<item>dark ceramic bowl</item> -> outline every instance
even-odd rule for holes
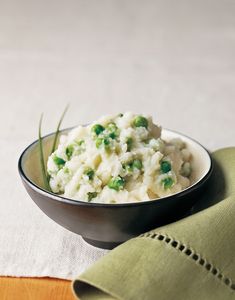
[[[39,158],[38,144],[38,140],[27,147],[20,156],[18,166],[23,183],[27,191],[33,200],[42,211],[49,217],[62,226],[71,231],[80,235],[89,243],[98,247],[110,249],[123,242],[142,233],[180,218],[186,214],[197,200],[199,195],[203,192],[212,170],[212,162],[208,151],[197,142],[181,134],[169,130],[163,129],[162,134],[163,139],[168,140],[174,138],[181,138],[187,145],[193,156],[193,176],[191,179],[193,183],[190,187],[180,192],[170,196],[159,199],[138,203],[114,204],[100,204],[77,201],[60,196],[47,191],[43,187]],[[54,135],[54,133],[43,137],[43,144],[46,158],[50,151]],[[70,129],[67,129],[62,132],[65,133]]]

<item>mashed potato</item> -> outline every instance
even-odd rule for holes
[[[191,155],[181,140],[177,139],[166,142],[161,139],[161,127],[154,124],[150,116],[136,115],[132,113],[126,113],[113,116],[105,116],[88,126],[79,126],[70,131],[67,135],[62,135],[57,149],[48,159],[47,168],[50,179],[50,186],[53,192],[62,194],[68,198],[89,202],[106,203],[121,203],[147,201],[176,193],[186,188],[190,185],[191,164]]]

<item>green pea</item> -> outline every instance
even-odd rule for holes
[[[136,116],[134,120],[134,126],[137,127],[145,127],[147,130],[148,124],[148,120],[144,117],[140,115],[141,116]]]
[[[64,166],[66,162],[66,161],[61,158],[57,156],[55,156],[54,155],[53,160],[57,166],[61,167],[60,168]]]
[[[114,139],[118,136],[118,128],[116,124],[112,122],[113,123],[110,123],[108,124],[106,129],[107,129],[108,132],[111,132],[107,135],[111,138]]]
[[[92,199],[96,197],[97,197],[98,193],[96,192],[88,192],[87,194],[88,198],[88,202],[91,202]]]
[[[130,137],[128,137],[126,141],[127,146],[127,150],[128,152],[132,150],[131,149],[133,144],[133,139]]]
[[[111,132],[108,136],[113,139],[115,139],[117,136],[115,132]]]
[[[68,145],[70,146],[67,146],[66,150],[66,154],[68,158],[69,159],[70,159],[73,153],[74,149],[73,145]]]
[[[134,159],[134,161],[132,163],[132,167],[135,168],[139,169],[140,171],[142,168],[142,161],[139,159]]]
[[[93,169],[91,168],[87,168],[84,173],[84,174],[88,176],[89,180],[93,180],[95,173]]]
[[[105,129],[102,125],[98,124],[97,124],[93,125],[93,126],[91,130],[93,132],[97,135],[97,136],[105,130]]]
[[[123,117],[123,113],[119,113],[118,117],[121,117],[119,118]]]
[[[170,177],[168,177],[166,178],[161,181],[163,185],[165,190],[171,188],[174,182],[172,178]]]
[[[109,181],[108,186],[110,189],[114,189],[114,190],[118,191],[124,188],[125,183],[125,179],[120,176],[116,176],[118,177],[113,178]]]
[[[105,147],[110,145],[110,142],[108,138],[104,138],[103,141],[103,145],[104,143]]]
[[[161,173],[166,173],[170,171],[171,169],[171,163],[168,161],[162,161],[160,165],[160,166]]]

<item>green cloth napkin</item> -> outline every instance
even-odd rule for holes
[[[113,250],[105,256],[73,282],[73,290],[75,295],[83,300],[108,299],[139,300],[186,300],[235,299],[235,148],[229,148],[215,151],[213,157],[215,167],[207,190],[193,209],[193,215],[171,224],[161,227],[130,240]]]

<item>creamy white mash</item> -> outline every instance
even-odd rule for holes
[[[79,126],[73,129],[66,135],[62,135],[57,149],[48,159],[47,170],[50,177],[50,186],[53,192],[61,194],[68,198],[89,202],[106,203],[121,203],[147,201],[176,193],[186,188],[190,185],[191,164],[191,155],[186,146],[181,140],[177,139],[166,142],[161,139],[161,127],[154,124],[150,116],[138,115],[129,112],[113,116],[105,116],[88,126]]]

